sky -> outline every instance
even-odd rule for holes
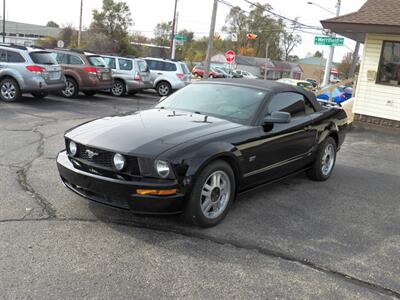
[[[80,0],[7,0],[6,20],[44,25],[51,19],[61,25],[72,25],[77,27],[79,23],[79,16]],[[147,36],[151,37],[155,26],[159,22],[172,20],[174,0],[124,0],[130,7],[134,24],[130,30],[138,31]],[[187,29],[195,32],[196,36],[208,36],[213,0],[179,0],[178,5],[179,16],[178,29]],[[258,0],[258,2],[271,4],[275,13],[291,18],[298,17],[300,22],[308,25],[321,26],[319,21],[333,16],[332,14],[314,5],[307,4],[308,0]],[[321,46],[314,46],[314,34],[302,33],[302,44],[291,53],[303,58],[308,52],[323,51],[327,55],[329,47]],[[84,0],[83,25],[88,26],[91,22],[92,10],[101,8],[103,0]],[[357,11],[367,0],[342,0],[341,14]],[[225,22],[225,17],[231,8],[221,3],[218,7],[216,31],[222,34],[221,29]],[[346,39],[345,46],[335,48],[335,61],[340,61],[346,53],[353,50],[355,45],[353,41]],[[336,0],[314,0],[314,2],[331,11],[335,11]],[[250,7],[244,0],[224,0],[235,6],[237,5],[248,11]]]

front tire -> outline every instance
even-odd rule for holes
[[[14,79],[10,78],[4,78],[0,83],[0,99],[5,102],[11,102],[18,101],[21,97],[21,91],[18,84]]]
[[[208,227],[215,226],[224,219],[228,212],[229,208],[235,197],[236,186],[235,181],[235,177],[232,168],[225,162],[220,160],[212,163],[203,169],[195,183],[186,208],[184,214],[184,218],[189,223],[203,227]]]
[[[61,95],[66,98],[75,98],[77,97],[79,93],[79,89],[78,85],[75,80],[69,77],[67,77],[65,86],[61,91]]]
[[[114,80],[113,85],[111,89],[111,95],[116,97],[120,97],[126,94],[126,88],[125,83],[121,80]]]
[[[313,164],[311,169],[307,173],[308,177],[313,180],[318,181],[326,181],[331,175],[333,171],[336,162],[337,146],[335,141],[332,137],[328,137],[320,146],[315,160]]]
[[[168,82],[164,81],[160,82],[159,82],[156,87],[156,90],[159,96],[162,97],[167,96],[172,93],[172,89],[171,86]]]

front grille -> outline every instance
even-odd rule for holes
[[[77,153],[74,158],[79,162],[86,165],[85,169],[92,170],[97,170],[98,174],[104,175],[108,177],[113,177],[119,174],[127,175],[140,176],[140,170],[137,157],[125,156],[127,165],[121,172],[117,172],[114,167],[113,162],[113,157],[116,153],[96,148],[86,146],[81,144],[77,144]],[[103,170],[97,169],[99,168]]]
[[[113,157],[114,153],[108,151],[97,149],[79,144],[78,145],[78,151],[76,157],[94,164],[109,168],[113,168]]]

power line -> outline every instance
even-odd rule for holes
[[[301,27],[312,29],[322,30],[322,28],[305,24],[302,23],[296,20],[292,19],[289,18],[274,12],[271,10],[267,9],[263,6],[256,3],[252,2],[248,0],[242,0],[249,4],[256,7],[261,9],[270,14],[281,19],[288,21],[294,24],[298,24]]]

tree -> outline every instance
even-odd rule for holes
[[[282,41],[284,53],[284,60],[288,62],[290,54],[292,52],[294,48],[300,44],[301,44],[302,40],[301,36],[300,35],[295,33],[298,28],[297,29],[296,23],[294,23],[292,28],[288,31],[289,30],[283,30],[282,35]]]
[[[317,51],[316,51],[313,56],[314,57],[322,58],[323,56],[323,52]]]
[[[264,4],[256,3],[250,11],[248,15],[238,7],[233,7],[228,15],[226,19],[226,24],[223,28],[224,31],[231,34],[236,33],[238,37],[238,41],[235,48],[237,50],[241,48],[253,48],[257,57],[265,57],[266,53],[266,46],[268,41],[269,45],[268,56],[272,59],[280,59],[282,56],[282,50],[280,47],[280,35],[283,31],[284,27],[281,21],[272,18],[265,14],[265,10],[270,10],[273,8],[268,4]],[[252,33],[257,35],[256,40],[251,40],[247,39],[247,33]]]
[[[77,32],[71,25],[67,25],[69,26],[62,28],[58,38],[63,41],[64,41],[65,45],[65,47],[72,48],[76,47],[77,43]]]
[[[170,39],[172,31],[172,21],[167,21],[169,22],[162,22],[157,24],[154,30],[154,37],[155,35],[154,42],[159,46],[169,46],[170,44]]]
[[[102,8],[100,11],[96,9],[92,11],[93,18],[93,22],[91,23],[89,32],[96,34],[102,34],[112,41],[117,45],[118,51],[124,54],[131,54],[133,50],[129,42],[129,37],[128,30],[129,26],[133,25],[133,21],[131,17],[131,13],[128,5],[124,2],[116,2],[113,0],[103,0]]]
[[[48,21],[46,25],[48,27],[60,28],[60,26],[56,23],[53,21]]]
[[[349,74],[350,69],[352,62],[353,55],[352,52],[348,52],[342,59],[342,60],[338,67],[338,71],[343,77],[347,78]]]

